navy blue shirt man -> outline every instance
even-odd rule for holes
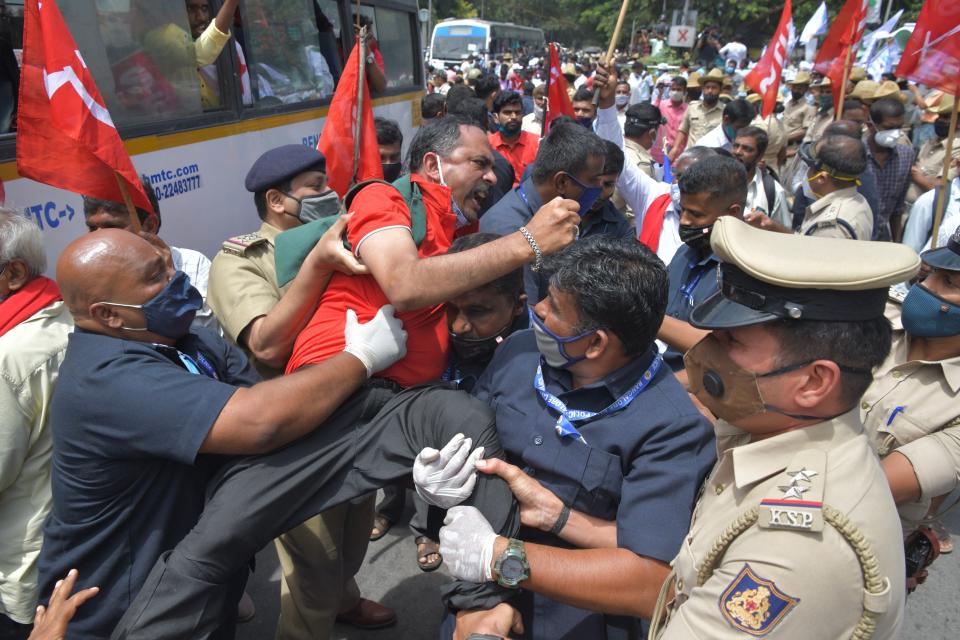
[[[662,361],[652,338],[666,308],[667,278],[660,259],[634,240],[600,236],[579,241],[550,260],[549,296],[533,307],[534,329],[515,333],[498,350],[473,392],[496,411],[497,427],[508,461],[481,461],[477,467],[506,479],[521,505],[521,544],[488,534],[486,524],[471,508],[456,507],[448,512],[447,527],[441,530],[441,550],[453,576],[483,575],[489,580],[509,578],[497,568],[505,553],[523,553],[530,569],[511,605],[522,616],[523,638],[566,639],[641,638],[641,618],[650,617],[662,581],[689,525],[692,506],[701,483],[714,458],[712,427],[692,405],[685,391]],[[464,637],[484,621],[463,613],[456,620]],[[495,619],[506,611],[503,605],[484,613]],[[624,615],[598,615],[600,609],[619,611]],[[452,615],[446,622],[446,632],[452,628]]]
[[[580,238],[603,234],[619,237],[633,236],[634,232],[628,221],[609,201],[616,183],[616,177],[612,181],[603,179],[615,169],[618,177],[624,164],[621,151],[618,170],[614,161],[610,162],[611,170],[607,169],[608,148],[600,138],[587,129],[573,123],[554,124],[549,133],[541,142],[529,176],[515,189],[506,195],[480,218],[480,231],[508,235],[528,223],[538,209],[545,203],[559,197],[575,200],[579,203],[582,220],[580,227]],[[535,302],[546,296],[546,282],[526,265],[524,271],[524,287],[530,301]],[[593,207],[605,194],[606,202],[598,208]],[[608,195],[605,186],[611,182]]]
[[[679,181],[681,211],[679,232],[684,244],[679,248],[668,266],[669,284],[669,297],[664,320],[657,337],[668,345],[663,358],[673,371],[683,370],[683,354],[707,334],[691,326],[689,320],[691,310],[718,290],[716,271],[719,261],[710,248],[710,232],[713,224],[722,216],[742,217],[747,188],[746,173],[742,164],[730,157],[715,155],[700,160],[686,169]]]

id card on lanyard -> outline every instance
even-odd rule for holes
[[[648,386],[659,370],[663,361],[661,355],[657,354],[646,371],[641,375],[637,382],[613,403],[599,412],[572,409],[568,409],[565,403],[548,391],[545,386],[542,370],[542,364],[538,366],[534,381],[534,386],[547,406],[559,414],[555,427],[558,436],[575,438],[584,444],[588,444],[586,440],[573,423],[583,421],[617,412],[625,408]]]

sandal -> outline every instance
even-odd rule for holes
[[[378,540],[385,536],[387,532],[391,529],[394,523],[388,518],[382,514],[378,513],[374,517],[374,522],[369,539],[372,541]]]
[[[941,520],[938,519],[931,523],[930,527],[938,539],[940,546],[940,554],[950,554],[954,549],[954,544],[949,531]]]
[[[431,539],[427,536],[420,536],[415,539],[417,547],[417,563],[421,571],[428,572],[434,571],[442,564],[443,560],[439,552],[439,543]],[[430,562],[426,560],[432,555],[436,558]]]

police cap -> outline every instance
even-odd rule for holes
[[[299,144],[289,144],[266,151],[254,162],[245,179],[245,187],[248,191],[256,193],[281,184],[304,172],[311,170],[326,172],[326,164],[324,155],[314,148]]]
[[[711,232],[711,247],[721,261],[718,271],[719,291],[696,307],[691,313],[691,324],[702,329],[724,329],[765,323],[783,319],[821,321],[863,321],[883,317],[889,286],[910,279],[919,271],[920,260],[916,253],[906,245],[786,234],[757,229],[737,219],[725,215],[715,223]]]
[[[945,246],[923,252],[921,256],[922,261],[934,268],[952,271],[960,271],[960,227],[958,227],[952,235]]]

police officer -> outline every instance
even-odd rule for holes
[[[801,185],[802,194],[811,202],[806,208],[798,232],[808,236],[821,236],[859,240],[870,240],[873,232],[873,213],[867,201],[856,189],[860,184],[860,176],[867,167],[864,145],[860,140],[842,135],[828,135],[815,143],[803,143],[798,154],[803,166],[805,176]],[[788,233],[793,232],[763,214],[754,214],[747,221],[758,228]]]
[[[805,71],[799,71],[791,82],[787,83],[791,95],[790,99],[785,105],[783,115],[783,121],[786,128],[789,147],[788,154],[791,156],[796,153],[796,148],[804,138],[807,129],[815,118],[817,110],[813,103],[807,101],[808,93],[811,79],[809,73]]]
[[[810,122],[803,138],[804,142],[815,141],[819,139],[824,130],[834,119],[834,113],[832,91],[832,84],[830,78],[824,77],[818,83],[811,85],[816,97],[816,113]]]
[[[333,272],[362,273],[366,271],[338,239],[346,224],[346,216],[335,223],[312,251],[295,278],[283,287],[278,286],[275,262],[275,238],[280,232],[341,211],[337,194],[328,187],[323,154],[302,145],[286,145],[267,151],[254,163],[246,177],[245,186],[252,194],[262,224],[257,231],[227,239],[211,265],[208,303],[222,321],[226,336],[244,349],[265,380],[279,375],[291,354],[294,341],[315,310]],[[314,517],[277,539],[276,544],[283,572],[283,590],[291,595],[282,599],[278,635],[279,640],[328,636],[339,611],[344,610],[345,620],[361,626],[383,626],[396,620],[393,610],[361,597],[353,576],[362,564],[374,511],[372,498],[358,505],[346,504]]]
[[[960,405],[956,402],[960,381],[956,373],[960,360],[960,232],[958,228],[944,247],[924,252],[920,258],[933,270],[922,282],[914,284],[906,295],[892,288],[886,314],[893,327],[893,347],[889,356],[875,373],[873,382],[861,401],[861,416],[883,461],[894,498],[898,505],[904,532],[909,534],[924,523],[936,498],[949,493],[956,487],[960,466]]]
[[[912,181],[907,193],[906,206],[911,206],[921,194],[937,186],[942,175],[942,170],[946,152],[946,139],[949,133],[949,127],[950,115],[954,107],[953,96],[945,95],[938,105],[928,110],[931,114],[936,114],[937,118],[933,123],[935,136],[923,143],[917,155],[911,174]],[[952,154],[954,158],[960,157],[960,139],[953,142]]]
[[[651,636],[665,639],[761,637],[776,631],[784,638],[897,638],[904,610],[903,555],[899,524],[884,474],[856,412],[860,397],[871,382],[871,370],[882,363],[890,347],[890,326],[883,316],[888,285],[910,278],[920,268],[916,253],[906,247],[767,234],[728,216],[715,222],[710,242],[720,260],[720,294],[696,307],[690,322],[713,332],[685,355],[691,390],[717,417],[718,463],[706,480],[688,534],[661,591]]]
[[[720,69],[713,69],[708,73],[700,78],[699,82],[702,87],[702,100],[691,102],[680,125],[675,143],[669,155],[670,162],[674,161],[684,148],[695,146],[700,138],[721,124],[724,105],[720,103],[719,96],[724,77]]]

